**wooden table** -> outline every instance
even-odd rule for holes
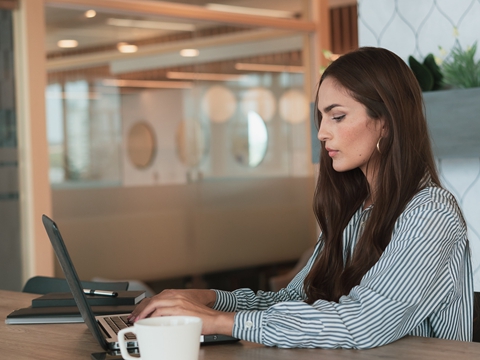
[[[326,359],[330,360],[361,359],[367,360],[384,359],[393,360],[397,359],[448,360],[467,360],[480,359],[480,343],[470,343],[419,337],[407,337],[392,344],[369,350],[358,350],[290,349],[271,348],[243,341],[235,344],[202,346],[200,352],[199,360],[219,360],[238,359],[261,360],[283,360]],[[19,360],[27,359],[46,360],[63,360],[90,359],[90,353],[103,351],[84,324],[7,325],[2,321],[0,328],[0,359]],[[35,295],[23,293],[0,290],[0,315],[3,319],[14,309],[28,306]]]

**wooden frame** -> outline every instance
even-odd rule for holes
[[[13,10],[17,9],[18,7],[18,0],[0,0],[0,9]]]
[[[47,69],[44,46],[45,36],[44,6],[55,6],[68,8],[105,10],[112,12],[140,15],[144,14],[211,21],[269,28],[277,30],[296,31],[305,34],[305,61],[309,64],[306,74],[306,88],[311,89],[314,81],[310,78],[317,77],[319,64],[324,62],[320,50],[330,48],[328,10],[328,0],[312,0],[304,1],[309,5],[304,14],[313,14],[312,18],[303,20],[274,18],[263,16],[227,13],[208,9],[202,7],[168,2],[153,2],[141,0],[19,0],[0,0],[0,6],[14,8],[15,30],[17,90],[20,154],[20,169],[22,201],[22,258],[24,262],[24,279],[37,275],[52,275],[54,271],[54,258],[40,219],[42,213],[48,214],[52,211],[51,200],[51,191],[48,176],[48,145],[45,137],[38,135],[46,133],[45,106],[45,76]]]
[[[134,15],[142,15],[146,14],[150,15],[167,16],[177,18],[203,20],[263,27],[310,32],[315,31],[316,25],[313,21],[290,19],[276,18],[264,16],[241,14],[236,14],[213,10],[200,6],[171,3],[173,2],[158,1],[154,2],[141,0],[126,0],[121,2],[114,0],[45,0],[46,5],[50,4],[59,7],[64,7],[82,9],[86,10],[90,9],[112,11]]]

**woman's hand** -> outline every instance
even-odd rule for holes
[[[220,334],[231,335],[233,326],[234,317],[234,313],[227,313],[218,311],[211,309],[216,299],[216,295],[214,291],[210,290],[166,290],[150,298],[144,299],[134,310],[129,317],[129,321],[134,322],[147,317],[158,316],[183,315],[196,316],[201,318],[203,322],[203,326],[202,333],[206,335],[211,334]]]

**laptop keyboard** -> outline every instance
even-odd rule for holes
[[[107,323],[112,329],[117,334],[122,329],[132,326],[133,324],[129,323],[127,319],[127,316],[113,316],[109,317],[105,317],[105,320]],[[125,336],[128,340],[135,340],[136,336],[132,333],[126,333]]]

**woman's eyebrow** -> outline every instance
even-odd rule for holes
[[[336,107],[341,106],[340,104],[332,104],[324,108],[323,112],[326,113],[330,112],[332,109]]]

